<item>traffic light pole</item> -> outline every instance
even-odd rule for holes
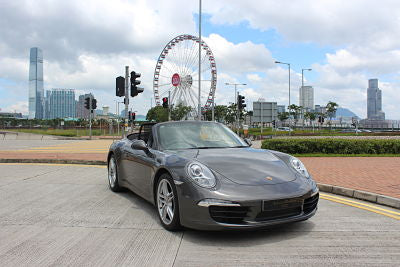
[[[90,97],[89,106],[90,107],[89,110],[89,139],[92,139],[92,97]]]
[[[125,66],[125,104],[125,116],[124,131],[122,134],[122,138],[126,136],[127,135],[128,125],[128,116],[129,98],[129,66]]]
[[[237,92],[236,99],[237,106],[236,104],[237,112],[237,133],[239,136],[240,121],[239,106],[239,92]],[[236,84],[235,86],[235,93],[236,91]]]
[[[171,92],[169,89],[168,94],[169,94],[168,99],[168,121],[172,120],[171,119],[171,103],[170,105],[171,99],[170,101],[171,97]]]

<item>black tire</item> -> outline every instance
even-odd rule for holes
[[[108,172],[107,173],[109,185],[110,189],[114,192],[118,192],[122,191],[122,188],[119,186],[118,171],[116,160],[114,156],[115,155],[111,155],[108,162],[108,169],[107,167]],[[111,174],[112,176],[112,170],[113,170],[115,175],[114,177],[110,177]],[[114,166],[111,165],[114,164]]]
[[[179,207],[179,202],[176,188],[174,182],[172,178],[169,174],[165,173],[164,172],[159,178],[157,182],[155,193],[155,204],[157,211],[158,216],[162,225],[166,230],[171,231],[177,231],[181,229]],[[168,183],[168,190],[171,189],[173,193],[172,203],[173,209],[172,208],[173,214],[172,219],[167,222],[162,218],[162,210],[160,207],[159,198],[159,193],[160,187],[159,189],[160,184],[165,182],[166,180]],[[165,213],[169,214],[168,212]],[[167,217],[169,217],[168,214]]]

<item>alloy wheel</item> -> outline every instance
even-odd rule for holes
[[[161,218],[163,222],[167,225],[171,224],[174,218],[175,205],[174,200],[174,195],[172,187],[170,183],[167,179],[163,179],[159,182],[157,192],[158,211]]]
[[[113,188],[115,186],[116,178],[116,166],[114,157],[113,156],[110,160],[109,164],[108,173],[108,177],[110,185]]]

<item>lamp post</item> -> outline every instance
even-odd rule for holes
[[[302,89],[304,86],[304,70],[310,71],[313,69],[309,68],[307,69],[302,69]]]
[[[235,96],[234,98],[236,107],[238,110],[237,95],[237,86],[240,85],[248,85],[244,83],[225,83],[225,85],[234,85],[235,91]],[[236,122],[237,123],[238,121],[238,117],[237,115]]]
[[[199,41],[199,48],[198,46],[199,52],[199,60],[198,65],[199,63],[198,70],[198,74],[199,78],[198,83],[198,120],[201,121],[201,42],[202,44],[201,37],[201,20],[202,12],[201,14],[202,6],[202,2],[203,1],[199,0]]]

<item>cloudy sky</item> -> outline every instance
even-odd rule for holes
[[[362,117],[366,117],[366,90],[369,78],[379,78],[379,86],[383,91],[383,108],[388,119],[400,119],[400,112],[396,107],[400,101],[400,82],[399,78],[400,62],[400,3],[395,0],[326,0],[322,1],[300,0],[295,1],[253,0],[203,0],[203,25],[202,36],[213,52],[217,63],[218,76],[216,104],[224,104],[234,101],[233,89],[224,82],[248,83],[241,90],[250,103],[260,97],[288,105],[288,72],[286,66],[274,64],[275,60],[292,63],[292,103],[298,103],[298,90],[301,83],[301,68],[312,68],[312,72],[305,72],[305,83],[315,87],[315,104],[325,104],[329,101],[334,101]],[[44,55],[44,89],[59,88],[74,88],[78,93],[93,92],[100,106],[108,105],[115,111],[115,77],[123,74],[125,64],[142,73],[142,82],[145,92],[131,102],[132,107],[144,115],[150,106],[153,95],[152,82],[156,61],[165,44],[177,35],[184,34],[198,35],[198,0],[180,0],[131,0],[68,0],[24,0],[12,1],[0,0],[0,107],[2,111],[15,111],[27,114],[29,54],[30,47],[41,47]]]

